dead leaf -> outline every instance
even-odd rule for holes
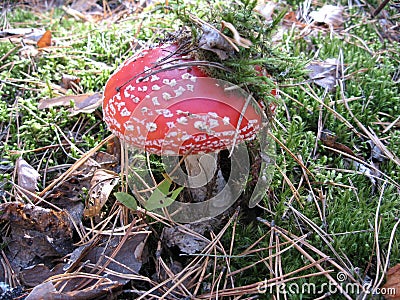
[[[79,83],[81,79],[79,77],[71,75],[65,74],[63,74],[62,77],[61,84],[60,84],[62,88],[67,89],[71,89],[75,91],[77,90],[78,86],[77,86]]]
[[[99,169],[95,171],[95,172],[91,181],[91,187],[89,191],[89,198],[86,202],[86,207],[84,211],[84,216],[89,217],[94,217],[99,215],[102,208],[105,204],[108,199],[111,192],[114,187],[119,181],[119,177],[117,173],[103,169]]]
[[[108,279],[104,278],[103,280],[99,281],[95,284],[89,288],[77,289],[70,291],[66,291],[61,288],[61,291],[57,290],[55,285],[51,281],[45,282],[35,287],[25,299],[26,300],[52,300],[56,299],[65,300],[73,300],[102,299],[109,298],[116,293],[122,289],[122,285],[117,282],[113,282]],[[73,275],[66,278],[72,278],[68,281],[74,281]],[[78,286],[78,281],[74,283]]]
[[[268,22],[272,21],[272,17],[274,10],[277,5],[277,3],[270,1],[264,1],[266,2],[261,3],[256,6],[255,10],[264,17],[267,22]]]
[[[39,299],[44,300],[49,300],[53,298],[52,293],[56,293],[56,288],[52,282],[45,282],[33,288],[33,289],[25,299],[26,300],[35,300]]]
[[[43,35],[43,31],[32,28],[8,28],[10,29],[5,29],[0,31],[0,37],[8,37],[16,35],[21,36],[26,36],[32,34],[40,34],[40,36]]]
[[[183,267],[182,263],[176,260],[167,260],[162,262],[164,263],[159,263],[159,269],[151,276],[158,282],[165,282],[166,287],[170,288],[174,285],[175,281],[175,277],[176,279],[182,276],[177,275],[182,272],[184,267]],[[193,278],[193,276],[185,276],[185,277],[182,282],[183,286],[189,286],[191,281]],[[162,259],[161,257],[160,260]]]
[[[298,20],[295,12],[294,11],[290,11],[284,16],[284,20],[291,23],[295,23],[299,21]]]
[[[57,106],[70,106],[72,100],[75,106],[68,109],[72,116],[81,113],[90,113],[97,109],[101,105],[102,101],[102,95],[99,93],[95,93],[93,94],[84,94],[76,95],[62,96],[54,98],[49,98],[40,100],[39,102],[38,109],[44,109],[49,108]]]
[[[399,42],[400,40],[400,34],[398,28],[398,27],[394,21],[390,20],[387,18],[380,18],[379,21],[380,28],[379,32],[383,37],[388,39],[393,42]]]
[[[205,24],[202,27],[203,34],[201,36],[199,42],[199,48],[210,51],[216,53],[221,60],[225,60],[229,57],[229,53],[234,52],[236,49],[221,35],[219,31]]]
[[[10,230],[9,235],[3,237],[3,241],[7,246],[7,256],[12,265],[15,272],[38,263],[50,263],[49,258],[61,257],[71,252],[73,247],[72,234],[73,236],[72,223],[67,212],[63,211],[56,211],[52,209],[47,209],[29,204],[25,204],[18,202],[9,202],[0,204],[0,212],[1,210],[0,221],[9,221]]]
[[[71,4],[71,8],[82,13],[97,11],[98,12],[103,13],[103,10],[101,6],[96,3],[98,1],[94,0],[76,0]]]
[[[251,41],[240,36],[239,32],[236,29],[233,24],[229,23],[230,22],[221,21],[222,29],[227,28],[231,31],[233,35],[233,39],[230,39],[238,46],[240,46],[245,48],[249,48],[252,44],[252,42]]]
[[[22,188],[26,190],[31,192],[35,192],[38,188],[38,186],[37,186],[40,175],[36,170],[23,159],[21,157],[17,159],[16,165],[18,177],[18,185]]]
[[[388,293],[384,295],[385,299],[399,300],[400,298],[400,263],[389,269],[386,275],[386,282],[383,287],[387,291],[391,291],[395,290],[394,293]]]
[[[325,5],[317,11],[314,11],[310,13],[310,17],[314,19],[314,21],[318,23],[322,23],[335,28],[340,27],[343,25],[343,7],[331,5]]]
[[[8,29],[2,30],[0,32],[0,38],[6,38],[12,41],[13,42],[21,42],[21,36],[23,39],[23,43],[25,44],[36,45],[37,47],[37,41],[42,37],[45,32],[46,31],[42,29],[30,28],[12,28]]]
[[[110,239],[107,239],[107,243],[103,243],[106,245],[101,244],[91,248],[85,256],[81,257],[81,261],[89,261],[94,265],[99,267],[106,266],[108,270],[114,271],[114,275],[104,271],[104,275],[106,274],[107,278],[117,281],[121,284],[125,284],[130,280],[121,275],[124,274],[137,275],[142,267],[143,263],[147,261],[148,257],[146,256],[145,247],[149,233],[145,232],[137,232],[126,240],[121,236],[114,236]],[[112,260],[108,259],[112,256]],[[119,273],[120,275],[115,275]]]
[[[161,239],[165,242],[168,247],[177,246],[181,252],[188,254],[193,254],[197,252],[201,252],[209,243],[207,239],[201,237],[206,231],[210,230],[210,226],[209,222],[198,222],[182,225],[180,225],[168,228],[164,228]]]
[[[75,249],[74,250],[70,255],[68,261],[63,267],[63,271],[68,272],[72,272],[79,264],[82,260],[87,254],[96,244],[93,241],[89,243],[79,247]]]
[[[106,15],[105,10],[93,0],[85,1],[87,0],[77,0],[72,3],[69,7],[64,6],[62,7],[65,12],[75,18],[77,21],[82,20],[92,22],[96,22],[102,20]]]
[[[119,282],[115,281],[111,281],[103,278],[89,288],[85,288],[78,290],[75,289],[68,292],[58,292],[50,296],[52,296],[51,300],[55,299],[70,300],[86,300],[107,299],[111,299],[115,298],[119,294],[123,287]]]
[[[339,61],[336,59],[329,58],[322,62],[318,61],[314,61],[310,63],[306,68],[311,71],[308,75],[313,81],[316,84],[328,90],[328,91],[332,90],[336,86],[337,72]]]
[[[38,48],[43,48],[51,46],[52,43],[51,38],[52,35],[50,30],[47,30],[39,40],[38,40],[37,44]]]
[[[19,278],[21,282],[24,286],[30,287],[34,287],[41,284],[42,283],[50,277],[64,273],[63,268],[63,264],[59,263],[55,267],[51,269],[47,266],[43,264],[39,264],[35,265],[32,267],[26,268],[20,271],[19,276]]]
[[[30,58],[38,56],[40,52],[33,46],[31,45],[26,45],[18,51],[19,56],[26,59],[30,59]]]
[[[343,152],[349,155],[350,156],[358,158],[362,160],[362,157],[360,157],[353,152],[349,147],[336,141],[337,138],[335,134],[329,130],[325,129],[321,131],[321,140],[324,145],[337,150],[341,152]]]
[[[107,153],[107,152],[100,151],[93,155],[93,159],[103,168],[109,170],[116,166],[118,162],[118,160],[115,155]],[[109,147],[109,144],[107,144],[107,147]],[[115,154],[118,155],[118,153]]]

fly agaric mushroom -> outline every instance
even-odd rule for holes
[[[214,78],[210,78],[203,70],[196,66],[196,62],[190,56],[179,54],[179,46],[175,44],[165,44],[153,48],[144,50],[129,59],[109,78],[104,91],[103,107],[104,119],[113,133],[125,142],[129,146],[139,148],[153,154],[168,156],[186,156],[185,163],[188,174],[193,179],[203,169],[203,177],[207,177],[214,172],[215,168],[209,171],[207,167],[199,168],[199,162],[202,154],[213,152],[233,147],[240,141],[247,140],[254,138],[258,130],[262,127],[263,113],[257,103],[253,103],[240,89]],[[189,179],[189,187],[201,186],[194,181]]]

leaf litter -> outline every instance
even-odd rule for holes
[[[4,222],[9,222],[10,231],[10,235],[2,238],[6,242],[8,247],[8,257],[13,268],[16,271],[32,266],[32,264],[45,263],[51,258],[59,258],[71,252],[73,248],[73,226],[70,217],[66,211],[57,211],[30,204],[25,204],[17,202],[9,202],[0,204],[0,209],[2,213],[0,216],[0,220]]]
[[[119,175],[115,172],[103,169],[97,169],[94,173],[90,183],[89,196],[88,200],[86,203],[86,207],[84,211],[84,216],[88,217],[92,217],[99,216],[102,208],[105,204],[109,197],[114,187],[118,184],[119,180]]]
[[[312,61],[306,68],[311,71],[308,75],[313,82],[318,85],[330,91],[334,89],[336,85],[336,81],[339,77],[339,69],[338,71],[339,61],[333,58],[329,58],[324,61]]]
[[[38,188],[38,181],[40,177],[40,174],[30,165],[21,157],[17,159],[16,163],[16,167],[18,178],[18,185],[24,190],[31,192],[35,192]]]
[[[52,98],[48,98],[40,100],[38,107],[39,109],[43,109],[60,106],[64,106],[69,107],[68,110],[71,116],[76,115],[80,113],[92,113],[101,105],[102,101],[102,95],[99,93],[89,93],[87,94],[73,95],[69,95]]]
[[[343,7],[333,5],[325,4],[323,7],[318,10],[310,12],[310,17],[317,23],[325,24],[331,27],[336,28],[342,27],[344,21],[343,18]]]

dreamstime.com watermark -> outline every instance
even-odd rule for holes
[[[261,283],[258,287],[258,292],[261,294],[276,294],[276,293],[289,295],[290,294],[316,295],[331,294],[331,295],[345,293],[351,295],[362,295],[360,294],[369,295],[396,295],[396,288],[373,288],[372,283],[365,283],[362,285],[358,283],[352,283],[347,281],[347,276],[344,272],[339,272],[336,277],[337,279],[337,285],[331,282],[319,284],[319,285],[312,283],[304,283],[300,284],[295,282],[277,283],[276,281],[266,280]]]

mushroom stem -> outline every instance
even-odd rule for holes
[[[188,155],[184,160],[186,169],[188,176],[188,183],[192,197],[194,202],[200,202],[205,200],[209,197],[211,192],[213,192],[216,187],[213,183],[221,183],[220,177],[216,179],[218,180],[213,180],[216,173],[218,177],[221,176],[223,180],[222,172],[218,172],[218,161],[217,163],[218,156],[218,152],[212,152],[207,154],[200,154]]]

